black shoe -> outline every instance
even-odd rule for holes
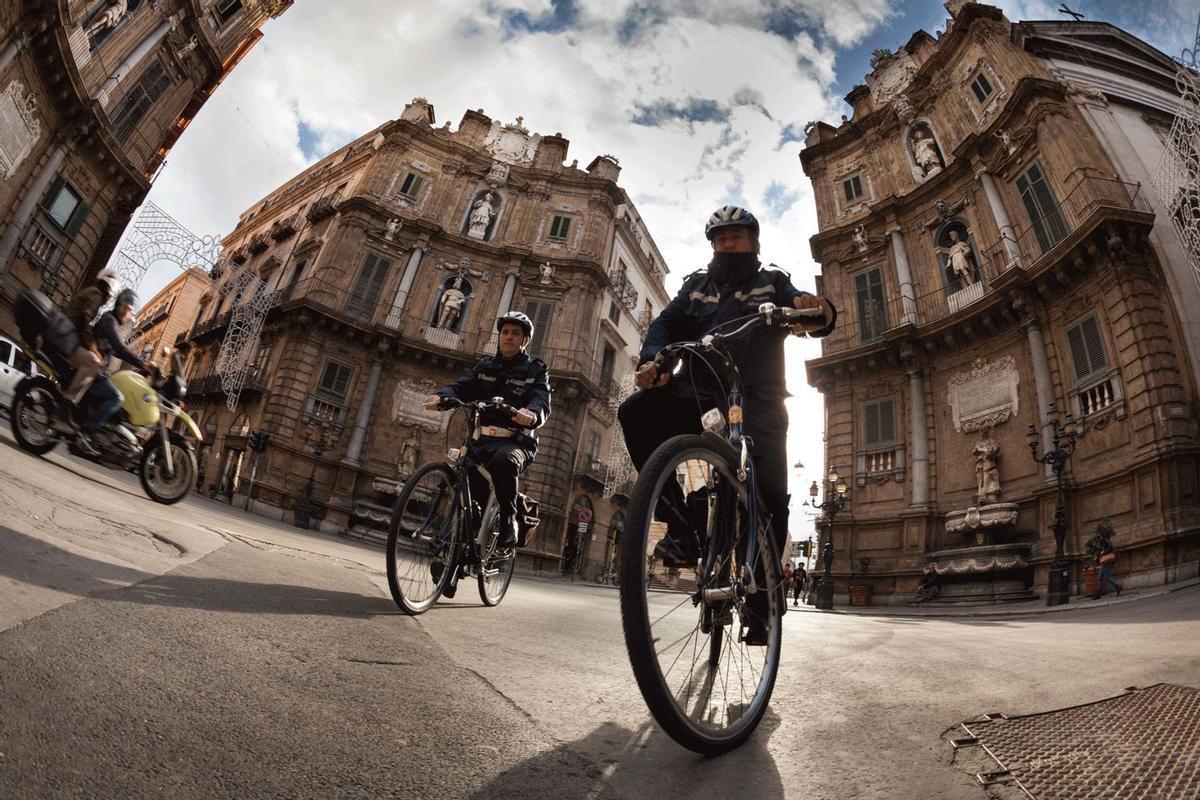
[[[433,580],[435,584],[439,581],[444,569],[444,564],[438,560],[430,563],[429,569]]]
[[[1116,596],[1118,596],[1119,597],[1122,591],[1122,587],[1118,584],[1115,588]]]
[[[653,555],[667,567],[687,567],[694,566],[698,558],[698,552],[692,537],[680,533],[678,528],[669,527],[666,534],[655,546]]]
[[[454,598],[457,589],[455,581],[451,581],[446,585],[442,591],[442,596],[449,598]]]
[[[101,456],[100,452],[92,443],[89,436],[82,432],[78,433],[74,442],[74,448],[80,453],[85,456],[95,458]]]
[[[768,645],[769,634],[765,624],[752,622],[744,631],[742,638],[742,643],[748,646],[764,646]]]
[[[518,541],[518,528],[516,518],[515,511],[502,511],[497,522],[497,531],[498,535],[497,546],[500,549],[516,548]]]

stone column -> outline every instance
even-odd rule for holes
[[[912,498],[911,503],[912,507],[926,507],[929,501],[929,436],[926,423],[926,408],[925,403],[923,373],[919,367],[908,371],[910,387],[909,407],[910,411],[910,434],[913,463],[911,486]]]
[[[133,69],[148,55],[157,48],[170,30],[170,23],[165,21],[149,35],[138,46],[110,75],[96,91],[94,97],[107,109],[112,93]]]
[[[341,462],[349,466],[358,467],[367,429],[373,409],[382,368],[382,359],[377,359],[372,366],[358,409],[354,425],[348,445],[346,454]]]
[[[390,311],[385,321],[385,326],[395,329],[401,327],[404,308],[413,282],[424,253],[423,248],[418,246],[412,250],[403,274]]]
[[[518,274],[515,272],[507,274],[497,310],[497,317],[510,309],[518,278]]]
[[[1053,401],[1053,392],[1049,367],[1039,321],[1031,319],[1023,323],[1021,327],[1027,338],[1034,370],[1035,387],[1038,407],[1038,417],[1041,434],[1041,448],[1044,453],[1051,444],[1051,432],[1049,422],[1049,406]],[[1044,476],[1048,479],[1054,477],[1050,464],[1044,467]]]
[[[887,231],[892,245],[899,281],[903,312],[905,321],[914,325],[918,325],[917,308],[912,282],[911,272],[906,252],[903,235],[899,228],[893,228]]]
[[[986,169],[980,168],[976,174],[983,187],[995,220],[1000,231],[1009,263],[1020,260],[1021,255],[1017,240],[1017,235],[1012,225],[997,187],[991,174]]]
[[[52,152],[22,199],[0,240],[0,275],[8,270],[9,264],[17,247],[21,235],[32,217],[37,204],[46,191],[65,159],[67,149],[62,145],[58,145]]]
[[[0,73],[6,71],[9,66],[19,52],[27,46],[23,34],[14,31],[14,35],[10,37],[9,42],[0,53]]]

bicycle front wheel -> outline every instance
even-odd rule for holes
[[[485,606],[493,607],[501,602],[511,582],[515,566],[515,548],[498,548],[499,533],[496,528],[498,517],[498,509],[493,505],[482,523],[479,548],[480,560],[477,576],[478,588],[481,600]]]
[[[414,615],[422,613],[434,604],[451,578],[453,558],[458,546],[459,516],[455,472],[445,463],[430,463],[419,468],[405,484],[396,503],[389,528],[387,551],[387,571],[389,587],[394,601],[405,612]]]
[[[735,454],[721,442],[690,434],[670,439],[656,451],[642,469],[631,498],[621,550],[620,593],[625,640],[637,683],[654,718],[671,737],[686,748],[707,755],[721,754],[743,743],[761,721],[773,690],[779,666],[783,593],[780,566],[760,502],[756,519],[751,520],[747,486],[737,478]],[[694,559],[668,565],[655,555],[656,544],[668,534]]]

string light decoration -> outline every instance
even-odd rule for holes
[[[1193,48],[1184,50],[1177,61],[1176,85],[1179,95],[1177,111],[1153,180],[1155,190],[1168,210],[1171,223],[1187,249],[1194,276],[1200,282],[1200,76],[1197,72],[1197,60],[1200,55],[1200,20],[1199,18]]]

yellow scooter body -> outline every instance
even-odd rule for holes
[[[161,413],[158,395],[145,376],[131,370],[123,370],[111,375],[110,379],[122,395],[122,407],[132,424],[136,426],[150,427],[158,425]]]

